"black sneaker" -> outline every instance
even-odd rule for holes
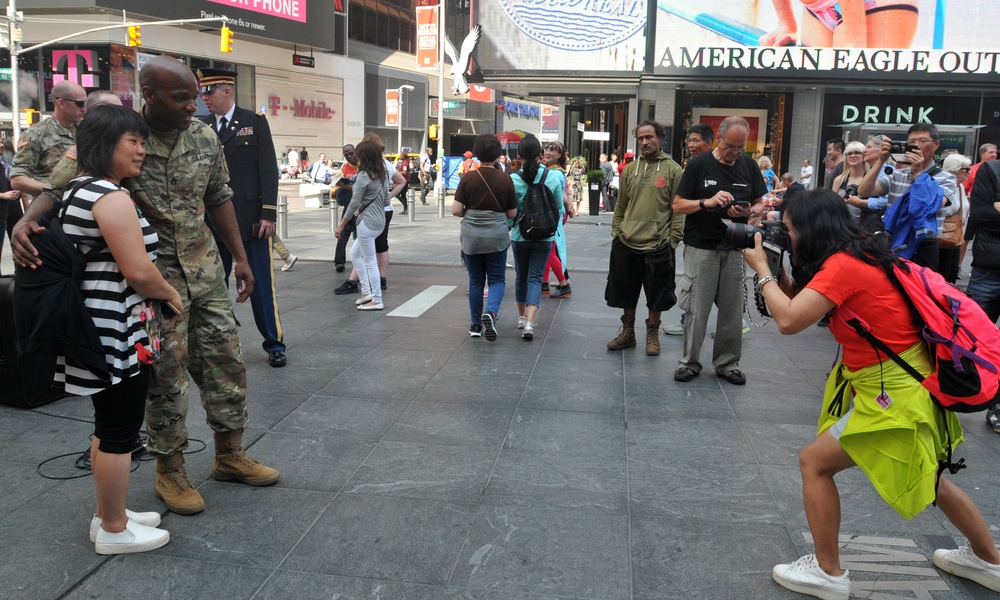
[[[481,318],[482,322],[482,327],[487,341],[494,342],[497,338],[497,331],[495,325],[495,317],[490,311],[482,314]]]
[[[541,287],[541,293],[544,294],[549,294],[550,292],[550,287],[548,282],[542,282]]]
[[[483,326],[480,324],[473,324],[470,326],[469,333],[470,337],[476,337],[474,338],[482,337]]]
[[[348,279],[340,286],[334,290],[334,294],[340,295],[353,294],[359,292],[359,282]]]

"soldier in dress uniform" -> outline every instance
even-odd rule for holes
[[[279,175],[272,138],[266,117],[262,112],[255,113],[236,106],[234,95],[236,72],[218,68],[202,68],[196,72],[202,96],[211,114],[200,119],[216,132],[223,147],[231,178],[229,184],[233,191],[232,202],[245,252],[256,282],[250,298],[256,325],[264,339],[263,346],[272,367],[284,367],[287,362],[280,318],[273,283],[274,271],[272,239],[275,229]],[[233,258],[223,243],[218,243],[219,249],[226,272],[227,284]]]

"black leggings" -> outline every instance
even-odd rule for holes
[[[135,448],[135,443],[143,422],[151,369],[150,365],[142,365],[138,374],[91,396],[95,412],[95,427],[94,434],[100,441],[99,448],[101,452],[112,454],[130,454]]]

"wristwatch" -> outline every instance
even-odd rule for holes
[[[702,198],[703,199],[699,199],[699,206],[702,211],[706,211],[707,209],[705,203],[706,199]]]

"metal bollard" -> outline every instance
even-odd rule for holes
[[[279,235],[282,240],[287,239],[288,231],[288,224],[287,220],[288,212],[288,202],[286,194],[278,197],[278,207],[277,214]]]
[[[440,182],[440,187],[438,190],[438,218],[444,218],[445,214],[445,203],[447,191],[446,187],[442,179]]]
[[[407,221],[411,223],[415,221],[416,201],[416,191],[413,187],[409,191],[409,197],[407,201],[408,205],[407,217]]]
[[[339,212],[340,207],[335,200],[331,200],[329,204],[330,216],[330,232],[334,233],[340,221]]]

